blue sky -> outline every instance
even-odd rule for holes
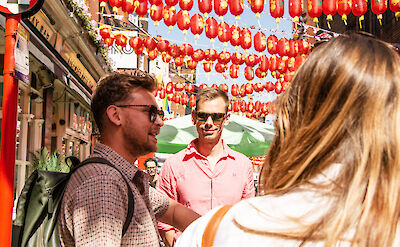
[[[248,27],[255,26],[256,30],[251,30],[253,40],[259,26],[265,30],[261,31],[267,36],[274,34],[279,38],[284,37],[290,39],[292,36],[292,23],[289,19],[288,8],[288,1],[285,1],[285,13],[278,26],[277,25],[274,18],[270,16],[269,7],[269,0],[264,4],[264,10],[261,14],[259,21],[251,10],[248,1],[244,0],[244,11],[240,17],[240,20],[235,20],[235,18],[229,11],[224,17],[224,21],[231,25],[237,22],[239,27]],[[158,26],[154,26],[154,22],[149,18],[149,33],[154,36],[160,35],[165,39],[173,43],[180,45],[184,43],[189,43],[193,46],[194,50],[199,49],[205,50],[209,48],[214,48],[219,52],[225,50],[231,53],[236,51],[228,42],[228,46],[224,47],[217,37],[213,45],[205,34],[205,29],[196,42],[194,36],[188,29],[185,42],[185,36],[176,24],[171,32],[167,26],[161,21]],[[216,72],[214,68],[207,77],[200,62],[197,66],[197,79],[196,86],[204,83],[209,85],[226,83],[231,89],[231,85],[235,83],[239,86],[248,82],[243,75],[246,64],[241,65],[239,78],[234,81],[229,75],[229,68],[225,73],[228,75],[226,80],[223,75]],[[276,98],[275,92],[266,93],[264,90],[261,94],[257,93],[253,93],[254,101],[259,100],[263,102],[271,101]],[[261,79],[255,76],[253,83],[260,82],[264,83],[267,81],[276,81],[269,72],[267,77]],[[193,8],[189,12],[191,17],[196,13],[201,14],[198,8],[198,1],[194,0]],[[259,54],[253,49],[254,43],[247,54]],[[214,17],[219,23],[218,17],[213,11],[208,15]],[[263,54],[269,57],[272,56],[265,50]],[[239,46],[239,52],[244,53],[243,49]],[[176,6],[177,12],[180,10],[178,3]],[[276,33],[270,31],[276,30]]]

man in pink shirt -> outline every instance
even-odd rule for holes
[[[163,165],[159,178],[157,182],[156,189],[164,193],[171,198],[192,209],[201,215],[218,206],[229,204],[234,204],[242,199],[253,197],[255,194],[252,165],[250,160],[246,156],[231,149],[225,144],[221,137],[223,127],[228,124],[229,116],[228,110],[229,100],[227,94],[221,90],[216,88],[206,88],[199,91],[196,98],[196,108],[192,113],[192,120],[196,127],[198,134],[198,138],[192,141],[187,148],[168,158]],[[167,246],[172,244],[171,231],[175,228],[159,223],[159,227],[164,231],[162,235]]]

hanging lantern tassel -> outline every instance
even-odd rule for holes
[[[328,14],[330,15],[327,15],[327,24],[329,29],[331,29],[330,22],[331,21],[333,20],[332,15]]]
[[[342,20],[343,20],[346,26],[347,26],[347,15],[345,14],[342,15]]]
[[[260,18],[257,18],[257,23],[258,21],[259,28],[261,28]],[[278,17],[277,19],[279,19]],[[258,13],[257,12],[257,14],[258,14]],[[279,21],[278,20],[278,22],[279,22]]]
[[[155,21],[154,24],[154,26],[158,26],[159,25],[159,21]]]
[[[237,46],[234,47],[235,50],[239,50],[239,47]]]
[[[377,15],[377,19],[379,20],[380,26],[382,26],[382,14],[378,14],[380,15]]]
[[[300,17],[296,16],[293,18],[293,22],[297,24],[299,22],[299,18]]]
[[[172,31],[173,30],[173,26],[169,26],[169,29],[168,27],[169,32],[168,33]]]
[[[396,20],[397,22],[400,16],[400,12],[396,12],[395,15]]]
[[[204,18],[207,19],[208,17],[208,13],[206,11],[204,14]]]
[[[318,18],[316,17],[314,17],[313,20],[314,24],[315,22],[318,29],[319,27]]]
[[[275,21],[277,25],[277,30],[279,30],[279,28],[280,18],[275,18]]]
[[[359,17],[359,21],[360,29],[362,29],[362,22],[364,19],[364,15],[363,15]]]

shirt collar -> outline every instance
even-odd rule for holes
[[[137,172],[142,172],[136,166],[128,161],[118,153],[110,147],[104,144],[100,143],[96,143],[94,147],[94,152],[93,156],[99,156],[103,158],[105,158],[109,161],[119,170],[132,182]]]
[[[190,143],[185,151],[186,151],[186,155],[188,155],[188,156],[196,154],[196,155],[206,159],[206,157],[199,152],[197,148],[198,140],[198,138],[196,138]],[[234,160],[235,160],[235,157],[233,153],[233,151],[222,139],[223,148],[223,152],[222,157],[230,158]]]

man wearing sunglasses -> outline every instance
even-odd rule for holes
[[[115,168],[102,164],[91,163],[81,167],[71,175],[62,201],[58,223],[60,238],[62,246],[160,246],[160,241],[156,224],[156,219],[175,226],[183,230],[195,219],[200,215],[162,194],[149,186],[149,175],[137,168],[134,163],[138,157],[157,150],[157,137],[163,124],[163,111],[159,109],[152,93],[156,87],[156,81],[148,74],[138,71],[135,75],[113,73],[102,78],[99,82],[92,98],[91,109],[100,134],[100,143],[95,144],[92,157],[98,157],[108,160]],[[133,216],[129,223],[125,225],[129,209],[130,194],[133,198]]]
[[[227,94],[219,89],[213,87],[199,90],[196,99],[196,108],[192,113],[192,120],[198,132],[198,138],[192,141],[186,149],[181,151],[167,159],[162,167],[156,188],[172,198],[194,210],[201,215],[216,207],[223,205],[231,205],[245,198],[253,197],[255,193],[253,178],[253,172],[251,162],[246,156],[231,149],[224,142],[221,137],[224,126],[228,125],[229,117],[228,109],[229,101]],[[171,235],[174,230],[169,226],[163,224],[159,224],[159,228],[166,232],[166,238],[164,241],[172,245]]]

